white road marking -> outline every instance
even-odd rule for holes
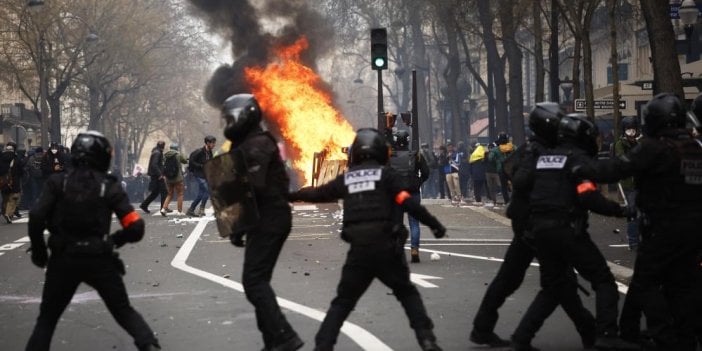
[[[628,248],[630,246],[627,244],[611,244],[613,245],[609,245],[609,247],[624,247]]]
[[[315,205],[294,205],[293,208],[294,211],[305,211],[316,210],[319,208]]]
[[[14,249],[20,247],[24,245],[24,243],[8,243],[10,244],[5,244],[1,246],[0,245],[0,250],[6,251]]]
[[[22,242],[23,243],[30,242],[30,238],[28,236],[24,236],[26,237],[23,237],[19,239],[14,241],[14,242],[18,243]]]
[[[0,252],[0,256],[4,255],[5,253],[4,252]]]
[[[422,287],[427,288],[438,288],[438,286],[434,284],[427,281],[427,280],[434,279],[443,279],[442,277],[438,277],[434,276],[420,274],[414,273],[410,273],[410,280],[414,283]]]
[[[210,219],[201,219],[181,247],[170,264],[175,268],[211,281],[240,292],[244,292],[242,284],[237,282],[188,265],[186,261]],[[364,350],[383,351],[392,351],[392,349],[372,334],[364,329],[354,324],[345,321],[340,330]],[[277,299],[279,306],[319,321],[323,320],[326,314],[321,311],[278,297]]]
[[[439,243],[424,243],[421,245],[422,247],[429,246],[508,246],[511,244],[507,243],[487,243],[483,242],[485,243],[447,243],[443,244]]]

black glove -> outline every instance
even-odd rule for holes
[[[40,268],[45,268],[47,264],[48,260],[48,253],[46,249],[47,248],[37,249],[31,248],[27,251],[31,251],[31,259],[33,264]]]
[[[230,240],[231,244],[237,247],[245,247],[245,242],[243,238],[243,236],[246,234],[242,233],[237,233],[239,234],[233,234],[229,236]]]
[[[109,238],[112,242],[116,248],[119,248],[126,244],[126,241],[123,234],[122,230],[118,230],[111,234]]]
[[[441,238],[445,236],[446,236],[446,228],[442,225],[437,228],[432,228],[432,233],[434,234],[435,238]]]

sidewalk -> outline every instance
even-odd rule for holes
[[[626,236],[626,223],[624,219],[600,216],[591,213],[589,231],[592,239],[598,246],[603,253],[614,276],[619,283],[628,284],[633,273],[633,265],[635,253],[628,251],[623,242]],[[492,206],[449,206],[448,199],[422,199],[422,204],[444,221],[447,227],[468,227],[476,224],[476,215],[490,219],[508,228],[511,228],[511,220],[505,216],[505,209],[504,205]],[[457,216],[457,212],[467,214]],[[613,234],[618,228],[619,230],[614,236]]]

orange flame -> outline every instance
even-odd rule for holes
[[[279,127],[283,138],[291,151],[292,167],[304,175],[304,184],[311,184],[314,152],[327,151],[327,159],[346,159],[340,148],[350,145],[355,135],[353,128],[333,106],[331,96],[321,88],[322,82],[320,78],[313,70],[301,63],[299,54],[310,46],[303,36],[290,46],[278,48],[275,52],[278,61],[268,64],[265,68],[255,67],[248,67],[244,69],[245,76],[264,113],[266,119]]]

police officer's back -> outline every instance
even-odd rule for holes
[[[597,162],[594,169],[582,168],[581,173],[597,177],[602,181],[613,181],[632,176],[637,190],[636,206],[641,213],[639,230],[642,238],[626,303],[630,301],[643,309],[651,335],[661,349],[694,350],[693,324],[698,323],[701,303],[699,254],[702,247],[702,238],[699,234],[699,216],[702,210],[702,143],[691,136],[691,132],[685,128],[686,112],[679,98],[670,92],[656,95],[643,109],[642,130],[643,136],[635,147],[621,157],[608,161]],[[622,318],[622,331],[627,338],[635,339],[639,337],[639,318]]]
[[[363,293],[375,277],[390,287],[405,309],[422,350],[441,350],[436,344],[433,332],[433,324],[427,315],[419,293],[409,280],[409,272],[403,248],[407,235],[406,229],[392,219],[392,211],[395,203],[431,228],[436,237],[443,237],[446,229],[423,207],[410,200],[411,195],[406,191],[396,172],[387,165],[389,148],[381,134],[376,129],[360,129],[351,147],[350,167],[346,173],[318,188],[306,188],[290,195],[291,200],[322,202],[344,198],[344,212],[342,238],[351,244],[338,289],[338,296],[333,300],[316,338],[317,350],[331,350],[336,341],[341,325]]]
[[[151,330],[139,313],[130,306],[124,284],[121,277],[124,273],[124,266],[113,251],[113,246],[120,247],[126,243],[140,241],[144,233],[144,222],[130,205],[128,197],[116,179],[106,174],[110,164],[112,149],[107,139],[101,133],[90,131],[78,135],[71,149],[73,167],[68,173],[60,173],[50,176],[39,199],[30,213],[28,228],[31,241],[31,260],[38,267],[47,267],[43,296],[37,323],[27,346],[27,350],[48,350],[53,332],[60,317],[80,283],[85,282],[97,290],[115,319],[134,339],[139,350],[153,350],[159,346]],[[119,218],[122,228],[109,235],[112,212]],[[52,254],[49,258],[43,234],[45,228],[50,232],[48,244]]]

